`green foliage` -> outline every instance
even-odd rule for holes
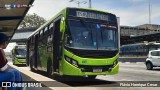
[[[20,29],[28,28],[35,27],[39,27],[45,23],[47,21],[42,17],[41,17],[34,13],[35,14],[27,14],[24,19],[19,26]]]

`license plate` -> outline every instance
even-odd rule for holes
[[[102,69],[93,69],[93,72],[102,72]]]

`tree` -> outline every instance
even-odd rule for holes
[[[29,28],[34,27],[39,27],[47,21],[42,17],[41,17],[34,13],[35,14],[27,14],[24,18],[24,19],[21,23],[19,27],[19,29]]]

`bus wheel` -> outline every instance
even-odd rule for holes
[[[146,64],[147,70],[152,70],[153,68],[153,67],[152,63],[149,62]]]
[[[33,73],[35,70],[33,69],[33,65],[30,59],[29,62],[30,60],[29,65],[30,69]]]
[[[14,62],[14,58],[13,56],[12,63],[14,65],[15,65]]]
[[[93,76],[88,76],[88,79],[92,79],[91,80],[95,79],[97,75],[91,75]]]
[[[47,74],[49,77],[53,77],[52,76],[53,69],[51,61],[48,61],[47,66]]]

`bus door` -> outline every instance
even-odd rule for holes
[[[54,72],[58,72],[59,66],[59,62],[61,58],[62,55],[61,50],[62,42],[61,44],[61,39],[62,35],[60,31],[60,25],[61,19],[57,19],[59,20],[55,21],[54,31],[53,36],[53,68]]]
[[[26,63],[28,67],[29,65],[29,52],[30,42],[30,38],[27,42],[27,52]]]
[[[34,61],[34,67],[37,68],[37,61],[38,57],[37,59],[38,55],[38,34],[36,34],[35,36],[35,40],[34,44],[35,42],[34,46],[35,44],[34,49],[35,52],[33,53],[35,54]]]

